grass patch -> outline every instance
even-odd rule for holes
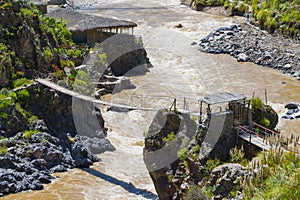
[[[245,199],[300,199],[300,157],[293,152],[285,152],[280,148],[276,147],[267,152],[262,152],[253,160],[249,166],[250,169],[256,169],[256,173],[253,172],[250,177],[244,177],[242,184],[244,191]]]

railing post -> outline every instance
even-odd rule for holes
[[[249,135],[250,134],[249,142],[251,143],[251,139],[252,133],[250,131]]]
[[[176,97],[174,100],[174,109],[176,112]]]
[[[203,123],[202,122],[202,110],[203,102],[201,100],[200,105],[200,114],[199,112],[200,115],[199,120],[199,124]]]

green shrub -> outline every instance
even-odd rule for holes
[[[264,106],[264,105],[263,101],[259,98],[258,97],[256,98],[251,99],[250,103],[252,107],[252,110],[255,110],[253,111],[258,110],[262,110]]]
[[[10,106],[15,102],[11,99],[6,99],[8,98],[4,99],[0,99],[0,109],[2,109]]]
[[[200,145],[196,144],[198,145],[193,146],[191,153],[192,153],[192,158],[195,160],[197,160],[199,155],[200,149]]]
[[[3,119],[7,119],[8,118],[8,114],[4,112],[0,112],[0,115]]]
[[[88,74],[85,72],[81,70],[79,70],[77,71],[76,80],[81,80],[87,83],[89,83],[90,82],[90,78]]]
[[[27,85],[33,83],[33,81],[25,78],[18,78],[20,79],[13,80],[12,85],[13,88],[16,88],[22,86],[26,84]]]
[[[244,13],[249,12],[249,7],[244,4],[245,3],[240,3],[238,7],[238,10],[242,13]]]
[[[175,140],[176,136],[175,136],[174,132],[170,132],[167,136],[162,138],[162,142],[163,141],[165,145],[167,145],[174,140]]]
[[[172,180],[174,176],[173,174],[169,174],[167,177],[168,182],[171,183],[172,183]]]
[[[179,157],[180,161],[185,161],[188,157],[188,149],[186,148],[181,148],[183,149],[179,149],[177,153],[178,157]]]
[[[4,94],[0,94],[0,99],[4,99],[8,97]]]
[[[230,158],[229,162],[232,163],[238,163],[244,166],[247,166],[248,165],[248,161],[244,158],[245,154],[243,150],[243,146],[241,149],[239,149],[235,147],[231,149],[229,155],[230,153]]]
[[[230,11],[232,11],[237,7],[238,3],[238,1],[237,0],[233,0],[233,1],[230,7]]]
[[[8,96],[11,98],[16,101],[17,99],[18,101],[18,97],[16,92],[12,91],[10,92],[9,92]]]
[[[230,0],[226,0],[224,3],[224,7],[225,9],[229,9],[231,4]]]
[[[12,5],[8,0],[1,0],[0,5],[0,10],[4,10],[9,9],[13,6]]]
[[[0,156],[4,156],[7,155],[8,152],[6,144],[2,144],[2,146],[0,146]]]
[[[50,48],[48,47],[46,47],[43,52],[44,56],[48,62],[52,61],[54,57],[53,58],[53,54]]]
[[[92,94],[93,90],[93,87],[92,87],[89,75],[85,72],[80,70],[78,70],[76,74],[76,78],[73,85],[73,89],[78,92],[84,94]]]
[[[68,49],[66,52],[66,53],[69,58],[82,58],[84,54],[85,53],[81,51],[83,50],[77,49],[73,50],[75,49]]]
[[[39,133],[39,131],[37,130],[29,130],[27,131],[23,131],[22,134],[23,138],[25,139],[29,139],[33,136],[32,135]]]
[[[23,89],[17,92],[18,100],[23,101],[25,101],[29,96],[29,92],[25,89]]]
[[[270,120],[265,117],[260,121],[260,125],[261,125],[265,127],[269,127],[270,125]]]
[[[210,159],[206,161],[205,168],[205,176],[210,176],[211,171],[222,163],[220,161],[219,159],[213,159],[215,160]]]
[[[60,61],[59,59],[60,64],[60,68],[62,69],[66,67],[68,68],[72,68],[76,66],[75,65],[74,61],[70,60],[65,60],[61,59]]]

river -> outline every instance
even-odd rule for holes
[[[264,98],[265,88],[268,92],[268,101],[280,115],[284,112],[284,104],[292,101],[300,103],[300,82],[277,71],[250,63],[239,63],[228,55],[213,55],[200,52],[197,45],[190,45],[193,41],[197,42],[215,28],[222,26],[230,25],[241,18],[227,18],[194,11],[184,6],[175,0],[148,1],[142,0],[100,0],[90,8],[80,11],[97,15],[131,20],[137,23],[138,27],[134,29],[134,34],[142,36],[143,42],[149,58],[154,67],[144,76],[131,77],[132,82],[136,85],[136,89],[127,90],[111,95],[107,95],[103,100],[147,107],[163,107],[170,106],[173,100],[165,96],[181,99],[188,96],[187,101],[191,109],[197,109],[197,99],[210,92],[225,91],[243,94],[250,98],[255,90],[255,95]],[[108,137],[117,150],[113,152],[107,152],[98,156],[102,161],[95,163],[89,170],[73,169],[65,173],[53,174],[59,177],[50,184],[44,185],[45,189],[41,191],[30,191],[6,196],[2,199],[30,199],[34,200],[47,199],[125,199],[153,199],[157,197],[154,187],[143,162],[142,153],[144,135],[148,128],[155,113],[154,112],[132,111],[125,113],[107,111],[103,108],[102,113],[106,122],[106,126],[109,130]],[[300,121],[287,121],[280,120],[278,127],[285,134],[297,134],[300,126]],[[175,28],[180,22],[184,28]],[[74,5],[80,5],[78,0],[76,0]]]

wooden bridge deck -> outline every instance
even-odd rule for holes
[[[149,111],[158,111],[163,108],[151,108],[139,107],[131,106],[120,104],[115,103],[107,102],[94,98],[95,97],[85,95],[58,85],[55,83],[47,79],[35,79],[35,81],[43,85],[53,89],[67,95],[89,102],[94,103],[99,105],[103,105],[107,106],[114,107],[128,111],[134,110]],[[194,113],[184,109],[177,109],[179,112],[191,115],[192,116],[199,116],[199,113]]]
[[[268,145],[267,140],[266,140],[264,135],[259,134],[254,131],[249,129],[248,127],[242,126],[238,126],[237,128],[239,133],[239,137],[256,146],[264,150],[270,150],[272,146]]]
[[[267,151],[271,149],[271,146],[268,145],[264,139],[264,138],[258,136],[254,134],[249,133],[239,130],[241,131],[239,135],[239,138],[243,139],[248,142],[258,147],[259,147],[264,150],[268,150]]]

